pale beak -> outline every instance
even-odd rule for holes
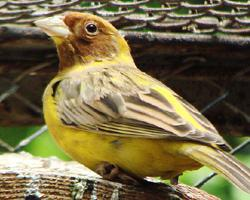
[[[67,26],[63,21],[64,17],[64,16],[59,15],[61,16],[55,16],[42,19],[38,20],[34,22],[36,26],[40,28],[48,35],[52,37],[67,37],[70,33],[70,32]]]

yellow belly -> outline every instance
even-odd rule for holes
[[[126,171],[141,177],[152,176],[152,177],[159,176],[166,178],[171,178],[186,170],[191,170],[199,168],[201,165],[195,161],[185,156],[179,154],[178,150],[181,146],[183,142],[158,139],[153,139],[133,138],[103,135],[91,132],[87,132],[69,127],[64,126],[58,118],[54,103],[52,98],[47,96],[44,100],[44,111],[45,119],[51,134],[52,134],[59,145],[64,151],[74,159],[83,164],[94,171],[97,167],[97,166],[103,162],[114,164]]]
[[[73,158],[94,171],[100,163],[105,162],[117,165],[124,170],[141,177],[150,176],[161,176],[166,178],[170,178],[180,173],[185,170],[190,170],[199,167],[196,162],[186,157],[174,153],[170,153],[169,150],[176,148],[176,143],[169,141],[128,138],[115,137],[113,136],[102,136],[95,134],[69,129],[60,129],[59,127],[58,132],[52,129],[50,130],[61,147]]]

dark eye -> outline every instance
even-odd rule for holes
[[[91,23],[87,23],[85,26],[85,28],[86,32],[90,35],[96,35],[98,33],[98,29],[96,24],[92,22]]]

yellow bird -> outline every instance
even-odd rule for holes
[[[36,21],[36,25],[49,35],[55,43],[60,61],[58,74],[49,84],[44,92],[43,101],[44,116],[49,130],[63,150],[73,158],[99,174],[106,179],[128,183],[137,183],[147,176],[154,177],[159,176],[165,179],[174,179],[184,171],[198,169],[203,165],[207,166],[222,175],[244,191],[250,193],[250,169],[242,164],[226,152],[230,147],[218,133],[214,126],[195,108],[169,88],[159,81],[139,70],[133,61],[128,44],[115,28],[107,21],[95,15],[75,12],[70,12],[63,16],[56,16]]]

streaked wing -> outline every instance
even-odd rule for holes
[[[222,138],[211,123],[195,108],[167,87],[158,81],[136,69],[132,71],[125,71],[113,69],[107,69],[103,68],[84,73],[73,78],[62,80],[57,88],[56,100],[57,104],[58,112],[63,123],[69,125],[82,129],[97,132],[101,134],[109,134],[130,137],[157,138],[171,138],[183,140],[193,140],[210,144],[215,144],[221,146],[227,146],[226,142]]]

